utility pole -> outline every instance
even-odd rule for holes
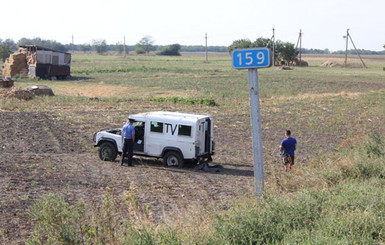
[[[124,49],[124,57],[126,57],[126,48],[125,39],[125,35],[124,37],[123,47]]]
[[[297,50],[299,44],[299,62],[300,66],[302,64],[301,60],[302,48],[302,33],[303,35],[301,28],[299,34],[299,35],[296,47]]]
[[[205,52],[206,62],[208,62],[208,51],[207,42],[208,36],[207,38],[207,33],[205,33]]]
[[[272,31],[273,29],[272,44],[272,56],[273,66],[275,66],[275,29],[273,25],[273,27]]]
[[[72,44],[71,51],[75,50],[74,49],[74,36],[72,33]]]
[[[348,50],[348,41],[349,37],[348,39],[349,35],[349,29],[347,29],[347,35],[343,37],[347,38],[346,39],[346,45],[345,56],[345,60],[344,65],[347,66],[347,62]]]

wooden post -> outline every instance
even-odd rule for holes
[[[364,62],[355,45],[349,33],[349,36],[348,36],[351,41],[352,44],[354,48],[362,63],[364,68],[368,68],[367,67]]]
[[[273,39],[272,44],[272,58],[273,66],[275,66],[275,29],[273,26],[273,32],[272,41]]]
[[[347,62],[348,50],[348,45],[349,33],[349,29],[347,29],[346,42],[345,58],[345,60],[344,65],[347,66]]]
[[[126,57],[126,46],[125,41],[125,37],[124,35],[124,40],[123,44],[124,48],[124,57]]]
[[[208,62],[208,53],[207,40],[208,36],[207,38],[207,33],[205,33],[205,52],[206,62]]]
[[[300,41],[299,57],[299,61],[301,67],[302,62],[301,64],[301,60],[302,46],[302,30],[300,29],[299,37]]]

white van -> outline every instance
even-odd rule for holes
[[[211,157],[214,153],[213,128],[213,118],[209,115],[201,115],[186,113],[160,111],[155,112],[150,112],[131,115],[127,118],[136,120],[133,124],[135,128],[135,135],[134,155],[146,156],[159,158],[163,158],[163,162],[165,166],[182,167],[185,160],[189,160],[196,163],[200,160],[205,160],[212,161]],[[99,156],[101,160],[110,161],[114,161],[118,154],[122,154],[122,143],[121,128],[101,131],[94,134],[94,146],[99,148]]]

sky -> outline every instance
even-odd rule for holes
[[[275,28],[275,39],[285,42],[297,43],[300,30],[302,30],[302,48],[327,49],[331,51],[344,50],[346,42],[343,37],[349,28],[349,33],[358,49],[382,51],[385,43],[385,0],[277,0],[238,0],[234,1],[226,0],[67,0],[63,1],[51,0],[19,0],[17,1],[6,1],[2,4],[0,30],[0,38],[4,40],[8,38],[13,39],[16,43],[21,37],[32,38],[39,37],[43,39],[54,40],[65,44],[72,43],[72,37],[75,44],[87,43],[92,44],[93,40],[105,40],[109,44],[123,43],[125,37],[125,45],[133,45],[146,35],[152,37],[155,45],[167,45],[177,43],[183,45],[205,45],[205,36],[207,32],[207,46],[230,46],[234,40],[247,39],[253,41],[260,37],[269,38],[273,35],[272,29]],[[349,49],[354,47],[349,42]]]

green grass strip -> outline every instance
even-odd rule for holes
[[[138,71],[142,72],[151,71],[164,71],[168,70],[165,68],[141,67],[139,68],[131,67],[129,68],[119,68],[101,69],[91,69],[75,70],[71,70],[71,73],[76,74],[83,74],[102,73],[107,73],[126,72],[134,72]]]

